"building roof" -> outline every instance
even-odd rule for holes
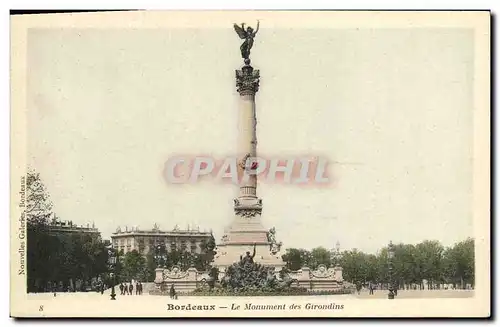
[[[126,226],[124,231],[119,226],[117,229],[112,235],[111,237],[134,236],[140,236],[138,235],[147,236],[207,236],[211,235],[211,232],[205,231],[200,231],[198,227],[195,229],[190,229],[188,226],[188,229],[182,230],[175,226],[173,230],[167,231],[161,231],[156,223],[152,229],[141,229],[134,227],[130,229]]]
[[[67,221],[60,220],[58,216],[54,216],[48,225],[48,229],[50,232],[63,233],[99,233],[99,231],[93,222],[92,225],[88,224],[86,226],[82,225],[79,226],[71,221]]]
[[[67,233],[91,233],[100,234],[99,230],[96,228],[91,228],[75,226],[55,226],[49,225],[48,229],[50,232]]]

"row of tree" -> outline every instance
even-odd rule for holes
[[[166,251],[164,244],[160,244],[144,256],[136,251],[118,253],[118,260],[112,265],[109,256],[108,249],[110,244],[104,242],[98,234],[82,233],[66,233],[54,232],[51,223],[54,215],[49,194],[38,173],[31,171],[27,173],[26,184],[26,205],[25,209],[27,224],[27,286],[28,292],[35,292],[52,291],[55,287],[59,290],[70,290],[80,291],[96,285],[99,279],[109,286],[114,282],[137,280],[146,281],[154,281],[156,267],[161,266],[171,267],[177,265],[182,269],[186,269],[192,266],[201,271],[207,271],[214,255],[215,241],[213,236],[208,240],[200,244],[201,253],[192,253],[185,251]],[[111,273],[115,273],[115,278],[111,279]]]
[[[442,284],[452,284],[458,288],[465,288],[467,284],[474,286],[474,240],[470,238],[446,248],[438,241],[424,241],[416,245],[408,244],[400,244],[394,245],[394,255],[392,260],[392,279],[401,288],[407,288],[411,285],[423,288],[425,279],[428,288],[434,288]],[[297,270],[304,266],[316,269],[321,263],[327,267],[339,264],[343,269],[343,276],[345,280],[356,284],[379,283],[387,283],[389,279],[389,266],[388,247],[383,248],[376,254],[368,254],[354,249],[337,254],[319,246],[311,251],[303,249],[289,248],[283,256],[289,270]]]
[[[105,244],[98,235],[87,233],[54,233],[49,222],[53,219],[52,204],[47,191],[38,173],[28,172],[26,179],[26,203],[25,212],[27,223],[27,292],[37,292],[55,289],[65,289],[82,290],[94,280],[108,272],[108,252]]]

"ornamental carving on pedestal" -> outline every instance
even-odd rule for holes
[[[244,218],[251,218],[261,214],[262,210],[262,208],[235,208],[235,214]]]
[[[318,266],[317,270],[313,271],[310,272],[311,276],[311,277],[322,278],[334,278],[335,273],[334,269],[331,268],[327,269],[326,266],[321,264],[321,265]]]
[[[178,266],[174,266],[170,272],[167,268],[163,272],[163,276],[164,280],[167,279],[180,279],[184,278],[189,274],[186,272],[182,272]]]

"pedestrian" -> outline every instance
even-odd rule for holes
[[[374,294],[374,287],[372,283],[370,281],[369,286],[369,292],[370,290],[369,294],[372,295]]]
[[[120,283],[119,287],[120,291],[120,295],[124,295],[124,287],[123,283]]]
[[[130,282],[129,287],[130,296],[131,295],[133,295],[133,287],[134,289],[132,282]]]
[[[173,299],[177,299],[177,295],[174,287],[174,284],[171,284],[170,293],[170,298]]]
[[[101,282],[100,286],[102,287],[100,287],[101,293],[102,296],[104,292],[104,282]]]

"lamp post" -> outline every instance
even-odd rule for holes
[[[394,250],[394,246],[391,240],[388,247],[388,253],[389,277],[389,288],[388,299],[394,299],[394,294],[393,283],[392,278],[393,280],[393,260],[395,251]]]
[[[337,240],[335,248],[331,250],[331,261],[334,266],[339,266],[340,264],[341,253],[340,252],[340,242],[338,241]]]
[[[112,282],[112,287],[110,296],[110,300],[116,300],[115,283],[116,285],[116,268],[118,260],[118,252],[110,246],[108,249],[108,256],[109,258],[110,268],[114,271],[110,273],[110,275]]]
[[[112,278],[112,288],[110,296],[111,301],[112,300],[116,300],[115,285],[115,274],[113,273],[110,274]]]

